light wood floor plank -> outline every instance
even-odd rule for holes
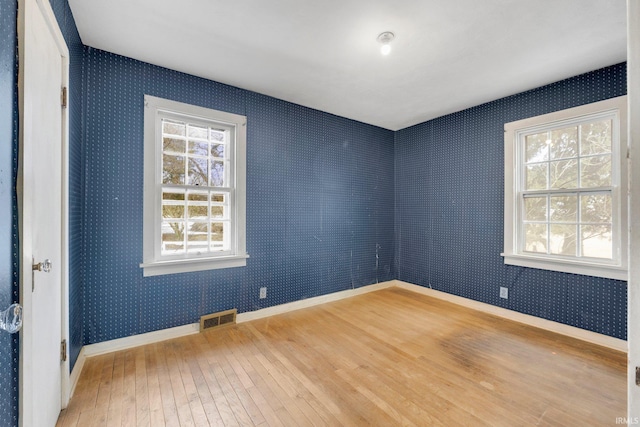
[[[280,315],[88,359],[68,408],[62,411],[56,427],[115,426],[257,426],[261,427],[292,426],[583,426],[616,425],[616,418],[626,416],[626,354],[498,318],[402,289],[392,288]]]
[[[161,395],[163,416],[166,426],[171,427],[180,427],[180,422],[176,405],[169,372],[166,359],[166,354],[162,347],[163,343],[155,344],[148,350],[152,350],[156,358],[157,362],[158,381]]]
[[[200,336],[196,341],[196,346],[194,350],[198,352],[199,357],[192,359],[192,371],[196,373],[199,368],[198,382],[201,399],[210,424],[215,425],[236,425],[236,421],[232,412],[217,380],[211,371],[208,361],[211,352],[204,337]]]
[[[237,396],[247,414],[250,418],[253,425],[258,425],[262,424],[266,421],[260,410],[246,390],[248,388],[253,387],[253,383],[232,355],[227,346],[224,346],[224,360],[221,361],[221,366],[228,380],[230,385]],[[243,381],[238,373],[242,376],[246,377]]]
[[[135,349],[134,355],[135,361],[135,380],[136,388],[135,392],[136,400],[136,421],[138,427],[152,427],[150,423],[150,409],[148,387],[147,383],[150,376],[150,374],[147,370],[145,354],[146,350],[143,346]]]
[[[162,347],[166,356],[166,362],[173,394],[173,398],[177,409],[177,413],[180,424],[179,425],[183,427],[192,426],[196,426],[195,422],[192,415],[186,390],[183,383],[178,360],[175,353],[180,354],[180,349],[178,343],[179,339],[177,339]]]
[[[185,392],[189,405],[194,424],[198,426],[207,424],[207,417],[197,388],[194,380],[196,377],[201,378],[201,372],[196,364],[191,364],[195,367],[193,372],[190,368],[190,362],[192,358],[190,350],[191,347],[187,344],[189,340],[179,339],[175,341],[177,345],[176,358],[179,368],[180,374]]]
[[[124,357],[124,373],[123,392],[122,415],[122,425],[133,426],[137,426],[136,397],[136,375],[135,352],[138,349],[125,350]]]
[[[274,357],[274,364],[276,360],[281,371],[289,373],[291,377],[289,381],[293,384],[289,387],[292,390],[290,395],[295,397],[299,396],[303,398],[306,404],[313,409],[314,413],[310,412],[308,407],[303,407],[308,418],[316,424],[336,425],[336,420],[335,415],[339,415],[341,412],[337,405],[334,404],[325,392],[318,388],[313,380],[299,369],[293,362],[298,356],[306,353],[306,349],[296,347],[294,341],[285,336],[279,334],[279,331],[286,331],[286,328],[280,328],[276,322],[264,335],[256,329],[249,326],[249,329],[262,345],[268,345],[271,339],[276,339],[281,345],[271,347],[269,351]],[[307,360],[307,362],[302,364],[304,368],[314,365],[315,361]],[[318,405],[318,401],[322,401],[322,405]]]
[[[247,338],[245,344],[242,348],[248,363],[253,367],[251,379],[281,421],[285,425],[308,425],[308,421],[296,406],[292,403],[276,380],[272,377],[267,368],[260,362],[259,357],[261,354],[254,342]]]
[[[158,371],[158,363],[155,350],[156,346],[152,345],[145,348],[145,360],[148,384],[149,414],[150,426],[160,426],[165,425],[162,397],[161,392]]]
[[[208,358],[209,366],[219,385],[220,385],[221,391],[226,398],[230,409],[239,425],[252,425],[253,423],[243,404],[235,391],[221,365],[220,361],[224,361],[224,357],[218,357],[216,358]]]
[[[116,427],[121,425],[122,415],[122,408],[124,392],[124,352],[114,352],[112,377],[110,390],[109,403],[107,415],[107,427]]]

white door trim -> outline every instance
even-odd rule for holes
[[[630,228],[629,243],[629,276],[627,286],[628,297],[627,306],[628,364],[627,405],[627,416],[623,424],[638,424],[640,417],[640,388],[636,383],[636,367],[640,366],[640,288],[640,265],[638,261],[640,254],[640,219],[637,214],[640,210],[640,1],[634,0],[627,1],[627,84],[629,120],[628,124],[629,162],[629,224]]]
[[[19,131],[19,145],[22,152],[24,144],[24,119],[25,115],[24,96],[24,51],[25,29],[25,8],[27,3],[37,5],[42,13],[57,46],[62,60],[62,83],[65,87],[69,88],[69,51],[55,16],[48,0],[18,0],[18,41],[19,71],[18,78],[20,126]],[[69,344],[69,275],[68,268],[69,256],[68,252],[69,244],[68,220],[69,204],[68,198],[69,154],[68,144],[69,138],[69,117],[70,97],[67,95],[67,108],[62,108],[62,163],[61,167],[62,179],[62,213],[61,284],[62,319],[61,326],[61,337]],[[30,240],[31,236],[28,227],[23,227],[23,219],[19,218],[21,239],[20,244],[20,298],[22,299],[26,292],[31,293],[31,259],[26,260],[24,254],[30,254],[32,250]],[[20,339],[19,406],[19,422],[21,426],[27,426],[30,419],[30,414],[25,414],[23,406],[25,400],[23,396],[23,359],[25,352],[30,352],[28,340]],[[61,364],[61,386],[60,395],[62,408],[67,407],[69,400],[69,383],[70,359],[68,355],[66,361]],[[17,189],[18,195],[19,212],[25,208],[19,204],[30,202],[21,197],[22,189],[26,178],[19,172]],[[31,313],[27,309],[23,314],[25,322],[31,322]]]

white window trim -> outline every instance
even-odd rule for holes
[[[246,251],[246,116],[239,115],[145,95],[144,100],[144,174],[143,261],[140,265],[145,277],[150,276],[246,266],[246,260],[249,256]],[[160,113],[178,114],[227,124],[235,127],[235,142],[232,157],[234,164],[234,189],[232,226],[235,233],[234,244],[230,253],[219,256],[206,256],[176,259],[159,259],[158,252],[161,237],[159,232],[161,220],[161,195],[162,149],[158,137],[161,133],[158,117]]]
[[[627,257],[628,225],[627,210],[628,193],[627,162],[627,100],[625,96],[615,98],[505,124],[504,132],[505,162],[504,227],[504,250],[502,254],[505,264],[620,280],[628,280]],[[600,261],[589,259],[571,259],[552,257],[543,255],[519,253],[518,244],[519,218],[515,203],[519,202],[517,167],[519,161],[517,146],[520,134],[542,125],[551,125],[585,116],[606,112],[616,112],[619,121],[618,134],[618,144],[612,147],[612,166],[617,158],[618,163],[612,172],[619,175],[618,184],[613,188],[612,197],[615,232],[619,237],[613,249],[617,256],[615,261],[604,260]]]

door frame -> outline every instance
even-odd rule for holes
[[[640,221],[637,216],[633,217],[632,213],[640,211],[640,158],[640,19],[640,2],[633,0],[628,0],[627,5],[627,89],[628,111],[629,175],[630,188],[628,213],[629,217],[629,273],[627,285],[627,342],[628,346],[627,387],[627,411],[625,424],[637,424],[640,419],[640,389],[636,383],[637,379],[636,367],[640,367],[640,329],[638,325],[640,318],[640,266],[637,261],[640,256]]]
[[[52,35],[61,57],[62,67],[62,84],[69,92],[69,50],[50,4],[48,0],[18,0],[18,86],[19,130],[18,173],[17,186],[20,262],[19,297],[25,309],[23,313],[23,323],[30,323],[32,318],[31,307],[32,268],[31,225],[31,219],[24,216],[25,208],[28,213],[33,209],[30,200],[24,198],[23,185],[32,181],[29,171],[24,169],[25,146],[26,142],[24,138],[25,118],[29,111],[25,111],[24,98],[24,85],[25,31],[25,6],[38,7]],[[60,182],[61,190],[62,223],[60,276],[61,282],[61,338],[69,344],[69,273],[68,269],[69,257],[69,233],[68,229],[69,211],[68,191],[69,185],[69,118],[70,98],[67,94],[67,107],[62,109],[61,138],[62,161],[61,168],[62,182]],[[21,334],[19,356],[19,424],[27,427],[30,423],[34,406],[26,405],[25,388],[23,371],[25,357],[31,354],[31,342]],[[61,408],[66,408],[70,398],[70,358],[67,344],[67,357],[60,367],[61,385],[60,396]]]

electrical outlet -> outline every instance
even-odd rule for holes
[[[508,299],[508,288],[504,287],[500,287],[500,298],[507,299]]]
[[[265,299],[267,295],[267,288],[265,287],[261,287],[259,290],[259,298],[261,299]]]

